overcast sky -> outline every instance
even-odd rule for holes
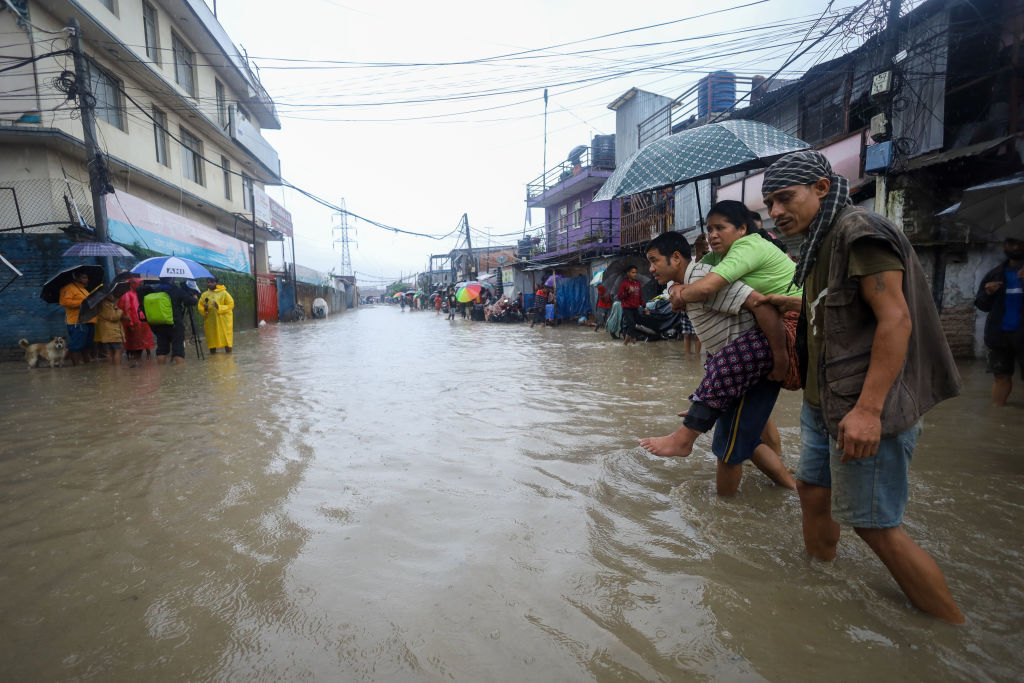
[[[695,3],[525,0],[505,3],[472,1],[436,2],[377,0],[293,0],[286,4],[264,0],[218,0],[218,16],[231,37],[257,61],[263,84],[277,104],[283,129],[264,133],[280,154],[283,176],[290,182],[337,203],[344,196],[348,210],[387,225],[438,236],[451,232],[465,212],[472,227],[492,235],[491,244],[512,244],[525,225],[525,185],[543,172],[544,87],[549,87],[547,168],[559,163],[573,146],[589,144],[592,135],[614,133],[614,114],[606,105],[633,86],[674,98],[710,70],[727,68],[742,76],[767,75],[821,34],[839,11],[860,4],[849,0],[730,0],[725,3]],[[428,254],[448,252],[456,239],[434,240],[395,234],[352,219],[351,263],[363,284],[426,269]],[[340,268],[340,251],[332,245],[332,212],[289,190],[266,188],[293,213],[298,263],[324,271]],[[859,36],[838,31],[794,64],[788,75],[852,48]],[[668,22],[662,26],[591,40],[595,37]],[[481,60],[470,64],[415,66],[411,64]],[[543,222],[543,211],[535,210],[532,218],[535,231]],[[702,13],[737,7],[706,18],[686,19]],[[487,236],[473,232],[474,246],[487,244]],[[272,261],[280,264],[280,248],[271,246]],[[535,51],[497,60],[485,59],[529,50]]]

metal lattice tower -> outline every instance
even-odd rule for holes
[[[340,275],[345,276],[350,276],[354,275],[351,262],[349,242],[349,225],[347,209],[345,199],[341,198],[340,204],[341,212],[332,215],[339,217],[339,225],[332,226],[333,243],[336,245],[341,242],[341,258]],[[340,233],[340,238],[336,236]]]

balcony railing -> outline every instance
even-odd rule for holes
[[[674,207],[672,202],[645,206],[623,213],[620,220],[621,230],[621,245],[628,245],[648,241],[661,234],[672,230],[674,223]]]
[[[579,224],[570,223],[564,230],[559,230],[557,225],[548,226],[545,248],[545,254],[569,253],[591,248],[606,247],[617,247],[619,243],[619,222],[617,218],[602,218],[592,217],[583,219]]]
[[[540,196],[548,189],[589,169],[605,171],[611,171],[615,170],[614,149],[609,153],[592,154],[592,147],[585,147],[578,153],[549,170],[527,185],[527,200],[533,199]]]

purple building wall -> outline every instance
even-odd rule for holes
[[[593,202],[592,198],[600,187],[593,187],[570,196],[563,201],[545,209],[546,239],[546,255],[566,254],[585,249],[618,247],[620,242],[619,231],[619,211],[620,203],[616,201]],[[573,219],[573,205],[578,199],[581,203],[579,221]],[[561,224],[564,219],[566,225],[565,230],[561,230]],[[565,210],[564,218],[560,211]]]

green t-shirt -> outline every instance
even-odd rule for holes
[[[796,265],[785,253],[758,234],[753,234],[741,238],[735,241],[724,258],[713,252],[708,253],[700,262],[713,266],[712,271],[731,283],[739,280],[761,294],[780,294],[799,297],[803,291],[797,287],[790,289]]]
[[[831,230],[822,240],[817,259],[807,275],[804,285],[804,305],[808,317],[807,336],[808,366],[804,392],[804,400],[815,409],[820,409],[820,400],[818,380],[819,361],[823,345],[823,323],[816,317],[825,312],[823,292],[828,286],[831,253],[834,245],[835,230]],[[887,241],[879,239],[861,238],[852,245],[847,270],[848,278],[858,278],[888,271],[905,271],[904,266],[898,254]]]

